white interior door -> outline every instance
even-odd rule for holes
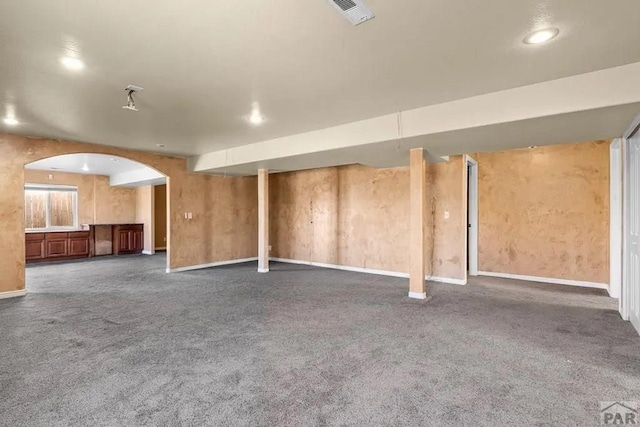
[[[478,276],[478,235],[479,219],[478,208],[479,204],[478,193],[478,163],[471,156],[466,155],[468,192],[467,197],[468,206],[467,209],[467,227],[468,225],[467,240],[468,274],[471,276]]]
[[[636,133],[635,135],[627,140],[628,177],[627,232],[627,259],[625,284],[627,288],[626,297],[629,319],[640,334],[640,134]]]

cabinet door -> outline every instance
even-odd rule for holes
[[[45,254],[44,247],[44,239],[39,241],[26,241],[26,259],[29,260],[36,259],[40,259],[44,258]]]
[[[66,238],[63,240],[45,240],[46,248],[46,258],[63,257],[68,256],[68,241]]]
[[[138,252],[142,251],[144,247],[143,240],[143,232],[141,231],[132,231],[133,239],[133,244],[131,250],[137,252]]]
[[[69,239],[69,256],[85,256],[89,254],[89,240],[85,238],[81,238],[77,239]]]
[[[131,236],[131,232],[127,230],[119,230],[118,233],[119,237],[118,238],[118,244],[119,242],[118,251],[121,252],[129,252],[130,250],[131,242],[130,244]]]

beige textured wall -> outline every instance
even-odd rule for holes
[[[143,244],[143,250],[148,253],[152,253],[155,249],[155,245],[154,241],[155,235],[155,217],[154,213],[155,205],[154,201],[155,193],[153,186],[143,186],[135,189],[136,195],[136,199],[135,222],[144,225]]]
[[[271,256],[299,260],[401,272],[409,272],[409,174],[408,167],[379,169],[358,165],[344,166],[270,175],[270,232]],[[428,197],[435,200],[435,250],[426,262],[434,267],[432,275],[464,279],[466,267],[464,254],[465,230],[460,212],[465,202],[462,157],[457,155],[448,164],[428,165],[429,177]],[[430,218],[427,233],[433,232],[433,222]],[[444,219],[443,212],[450,209],[450,219]]]
[[[363,166],[347,166],[339,168],[338,193],[332,198],[338,206],[338,246],[341,254],[337,264],[385,270],[409,272],[408,252],[409,244],[409,175],[408,168],[376,169]]]
[[[161,185],[154,187],[154,208],[155,236],[154,234],[155,249],[159,249],[161,248],[166,249],[167,233],[167,204],[166,193],[167,189],[166,185]]]
[[[19,290],[25,287],[24,196],[23,188],[25,180],[24,165],[33,161],[62,154],[81,153],[98,153],[125,157],[152,167],[168,176],[169,235],[168,239],[170,246],[168,264],[171,269],[257,255],[256,231],[257,227],[256,194],[256,181],[255,177],[239,178],[223,178],[187,173],[186,159],[92,144],[58,141],[5,134],[0,134],[0,216],[3,237],[0,242],[0,292]],[[113,219],[100,206],[97,210],[96,222],[109,222]],[[183,213],[191,211],[195,215],[193,220],[184,219]],[[96,179],[96,189],[100,189],[105,184]],[[135,212],[130,220],[135,221]]]
[[[467,175],[465,161],[463,156],[452,156],[449,163],[428,164],[427,210],[428,214],[427,223],[427,242],[432,244],[432,248],[427,250],[427,270],[434,276],[449,278],[466,279],[467,266],[466,261],[467,220],[466,216],[467,206]],[[429,236],[435,236],[431,240]],[[428,255],[432,252],[433,256]]]
[[[603,283],[609,282],[609,140],[587,143],[559,145],[501,152],[476,154],[474,158],[478,161],[479,181],[479,270]]]
[[[25,169],[25,183],[40,184],[71,185],[78,187],[78,216],[79,224],[110,223],[125,223],[135,221],[136,204],[135,195],[135,189],[109,187],[109,178],[105,176],[64,173],[53,171],[45,171]],[[51,173],[53,179],[48,179]]]
[[[479,164],[479,270],[604,283],[608,283],[609,237],[609,176],[608,141],[563,145],[473,155]],[[271,256],[307,261],[403,272],[408,272],[408,168],[378,169],[355,165],[270,175],[271,208],[270,223]],[[453,156],[449,162],[428,165],[427,210],[427,239],[432,245],[427,251],[427,270],[433,276],[466,279],[466,232],[467,187],[466,168],[463,156]]]
[[[94,192],[95,196],[95,224],[102,224],[134,223],[136,218],[136,194],[135,189],[127,188],[111,187],[109,184],[109,178],[105,176],[97,176],[94,182],[95,188]]]
[[[256,177],[236,178],[197,174],[185,174],[183,178],[182,199],[188,201],[180,211],[193,213],[193,219],[181,219],[187,226],[181,228],[179,237],[181,245],[178,249],[181,257],[184,250],[194,251],[185,245],[192,245],[198,248],[197,254],[191,255],[188,259],[196,265],[222,260],[240,259],[257,256],[257,181]],[[172,256],[176,250],[174,241],[176,234],[172,228],[170,234],[170,248]]]
[[[408,271],[406,253],[408,249],[408,172],[408,168],[386,169],[375,169],[362,166],[355,165],[270,175],[270,241],[272,248],[271,255],[276,257],[394,271]]]
[[[609,273],[609,140],[587,143],[560,145],[473,155],[479,165],[479,270],[603,283],[608,283]]]
[[[272,247],[271,256],[300,260],[330,263],[337,263],[339,258],[337,223],[337,204],[334,200],[334,194],[337,194],[338,168],[326,168],[281,174],[271,174],[269,178],[270,213],[270,233],[269,240]]]

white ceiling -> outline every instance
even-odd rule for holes
[[[61,172],[65,172],[82,174],[101,175],[109,176],[134,171],[146,167],[145,165],[131,160],[119,157],[100,154],[85,153],[81,154],[76,154],[62,155],[48,158],[33,162],[26,165],[26,169],[45,170],[57,170]],[[83,170],[84,164],[88,167],[87,171]]]
[[[640,3],[636,0],[517,0],[468,1],[464,0],[365,0],[377,18],[353,28],[326,0],[221,1],[161,2],[151,0],[96,2],[82,1],[21,0],[0,2],[0,109],[13,109],[21,124],[10,129],[0,121],[0,131],[84,141],[159,152],[155,144],[166,144],[166,152],[195,155],[357,121],[392,113],[640,61]],[[532,30],[549,26],[561,28],[559,37],[543,46],[523,45],[522,38]],[[126,100],[124,89],[130,83],[146,88],[137,99],[138,113],[120,109]],[[72,50],[87,64],[82,72],[72,72],[62,67],[58,59]],[[244,119],[256,101],[268,120],[261,127],[252,127]]]
[[[41,170],[56,172],[76,173],[80,174],[109,176],[112,185],[117,186],[131,187],[145,185],[159,185],[165,183],[165,176],[151,168],[143,164],[121,157],[90,153],[78,153],[51,157],[30,163],[25,166],[26,169]]]

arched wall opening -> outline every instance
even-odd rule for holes
[[[181,157],[86,143],[0,133],[0,188],[0,224],[4,227],[0,245],[0,299],[25,295],[25,256],[24,201],[25,165],[40,160],[60,155],[84,153],[95,153],[126,158],[148,166],[167,176],[167,220],[169,232],[167,238],[168,252],[166,272],[176,272],[250,259],[257,256],[257,206],[255,199],[257,192],[257,180],[253,177],[222,177],[188,172],[187,159]]]
[[[24,165],[25,204],[24,208],[25,264],[38,264],[50,261],[79,259],[141,252],[148,255],[166,251],[166,260],[162,265],[163,270],[169,267],[170,251],[169,176],[148,164],[121,155],[85,152],[54,155],[29,162]]]

